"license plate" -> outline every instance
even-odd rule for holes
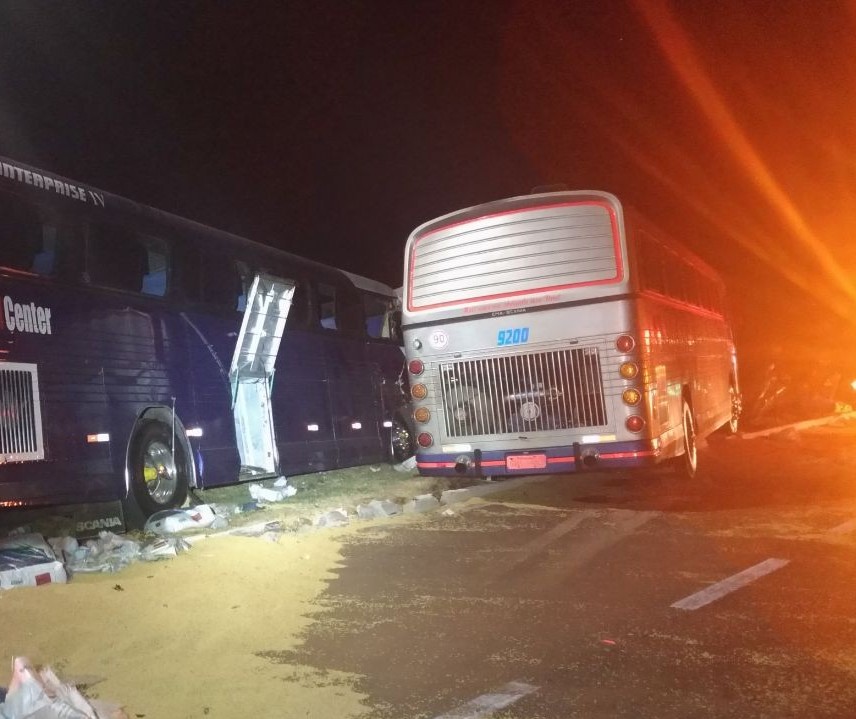
[[[506,466],[508,470],[542,469],[546,468],[546,454],[527,454],[525,455],[510,455],[506,457]]]

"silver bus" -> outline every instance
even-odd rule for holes
[[[563,191],[515,197],[457,211],[421,225],[408,237],[403,290],[403,328],[417,447],[417,468],[425,476],[460,475],[476,477],[664,466],[688,478],[697,472],[699,439],[717,430],[736,433],[740,407],[736,352],[724,309],[724,285],[714,270],[688,250],[671,241],[613,194],[597,191]]]

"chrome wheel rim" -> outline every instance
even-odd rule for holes
[[[168,445],[160,441],[153,441],[147,445],[143,458],[143,477],[148,495],[156,502],[160,504],[166,504],[173,498],[178,486],[177,471],[172,451]]]

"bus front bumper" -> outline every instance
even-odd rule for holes
[[[653,467],[658,463],[661,454],[659,449],[653,449],[649,440],[606,443],[594,445],[577,443],[565,446],[531,449],[524,452],[503,450],[482,451],[477,448],[467,452],[434,454],[427,452],[417,453],[417,468],[421,476],[467,476],[471,477],[508,476],[630,469]]]

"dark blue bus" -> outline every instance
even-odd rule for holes
[[[0,508],[121,502],[130,525],[160,510],[183,505],[190,490],[274,477],[403,458],[410,452],[403,408],[401,351],[395,293],[385,285],[214,229],[1,157],[0,162]]]

